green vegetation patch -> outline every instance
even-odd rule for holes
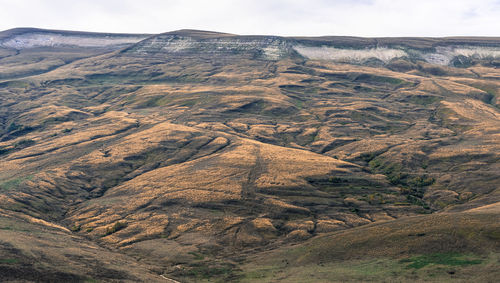
[[[400,185],[404,187],[417,188],[425,187],[432,185],[435,181],[435,179],[425,174],[421,175],[414,175],[406,173],[402,170],[405,169],[400,165],[402,164],[385,162],[382,158],[378,157],[374,158],[369,154],[365,154],[360,157],[365,160],[371,160],[368,162],[370,167],[373,171],[381,173],[387,176],[387,179],[394,185]]]
[[[4,259],[0,259],[0,264],[14,264],[19,262],[19,260],[18,259],[10,258],[2,258]]]
[[[4,146],[0,146],[0,155],[7,154],[10,150],[10,149]]]
[[[441,100],[442,99],[436,96],[420,95],[414,95],[409,98],[409,102],[414,104],[421,105],[428,105],[432,104]]]
[[[70,230],[74,232],[77,232],[81,230],[81,225],[77,224],[73,225],[75,226],[72,226]]]
[[[127,223],[118,221],[112,226],[107,228],[105,233],[104,236],[107,236],[112,234],[127,227],[128,225]]]
[[[17,124],[14,122],[12,122],[6,129],[8,135],[7,139],[11,139],[13,138],[22,136],[27,134],[37,129],[36,127],[27,126],[19,124]]]
[[[424,174],[419,175],[406,172],[401,164],[388,162],[381,157],[380,156],[374,157],[370,154],[366,154],[360,157],[364,160],[369,160],[368,163],[372,171],[386,175],[387,180],[393,185],[401,187],[401,194],[406,195],[408,203],[409,203],[421,206],[425,209],[430,209],[429,205],[422,199],[425,192],[425,188],[435,183],[434,178]]]
[[[33,175],[27,175],[29,176],[20,177],[8,180],[1,183],[0,184],[0,190],[11,190],[16,188],[23,183],[23,182],[28,181],[33,179]]]
[[[449,282],[453,281],[466,282],[495,282],[498,256],[493,254],[483,260],[471,255],[449,254],[434,254],[432,255],[421,255],[401,260],[389,258],[374,258],[366,260],[356,260],[325,262],[317,264],[289,264],[289,259],[279,257],[272,260],[260,259],[242,266],[242,271],[238,273],[241,282]]]
[[[191,251],[193,252],[189,252],[187,253],[193,256],[194,256],[194,260],[202,260],[206,257],[203,254],[195,252]]]
[[[34,140],[30,139],[22,139],[14,144],[14,149],[21,149],[34,145],[36,142]]]
[[[209,264],[205,262],[201,262],[199,263],[191,264],[191,266],[186,270],[182,272],[184,276],[190,277],[194,277],[200,279],[206,279],[217,278],[217,282],[224,282],[224,279],[228,279],[234,276],[233,273],[235,271],[235,267],[231,264],[225,263],[220,263],[216,265],[214,264]]]
[[[498,94],[499,96],[498,88],[494,85],[483,84],[479,84],[475,83],[477,84],[471,84],[471,86],[486,92],[488,95],[488,100],[490,101],[483,101],[494,106],[498,107],[500,106],[497,102]]]
[[[410,263],[406,268],[412,268],[419,269],[424,267],[428,265],[435,265],[460,266],[468,265],[481,264],[483,260],[460,254],[454,253],[433,253],[435,254],[422,255],[413,257],[399,261],[402,263]]]
[[[8,88],[6,87],[13,88],[27,88],[31,86],[31,83],[27,81],[19,80],[14,80],[12,81],[8,81],[0,83],[0,87],[3,87]]]
[[[361,74],[353,81],[362,82],[363,82],[371,84],[387,84],[395,86],[400,86],[411,85],[411,83],[407,81],[400,79],[392,77],[380,76],[369,74]]]

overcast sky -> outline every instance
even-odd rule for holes
[[[0,31],[16,27],[33,27],[72,30],[133,33],[158,33],[186,28],[219,31],[240,34],[309,35],[400,36],[453,36],[464,35],[487,36],[500,36],[500,0],[240,0],[71,0],[0,0]]]

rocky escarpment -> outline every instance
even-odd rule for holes
[[[28,28],[18,28],[0,32],[0,80],[17,78],[28,75],[36,75],[50,71],[77,60],[97,55],[122,49],[150,36],[143,34],[123,34],[101,33],[51,30]]]
[[[346,37],[319,37],[315,38],[294,38],[294,49],[300,54],[308,59],[325,60],[348,63],[386,65],[398,59],[403,59],[415,63],[422,62],[444,66],[467,67],[478,63],[494,65],[498,65],[500,56],[500,46],[498,38],[464,37],[436,38],[368,38]]]
[[[352,37],[302,38],[288,38],[273,36],[239,36],[230,34],[187,30],[181,30],[151,37],[124,50],[123,54],[142,56],[187,56],[208,57],[234,56],[272,60],[276,60],[291,57],[301,57],[307,59],[362,64],[388,65],[399,59],[403,59],[414,63],[421,62],[445,66],[463,67],[473,65],[479,61],[494,65],[498,63],[500,56],[500,46],[496,40],[477,38],[449,38],[435,39],[423,38],[419,39],[405,38],[356,38]]]
[[[309,38],[269,36],[242,36],[224,33],[192,30],[181,30],[152,36],[145,34],[118,34],[63,31],[26,28],[18,28],[0,32],[0,48],[19,50],[38,48],[103,48],[115,50],[123,48],[122,54],[137,56],[160,57],[171,56],[220,57],[236,57],[253,59],[276,60],[292,57],[300,57],[307,59],[381,66],[399,64],[398,60],[402,59],[414,63],[421,62],[444,66],[466,67],[479,63],[500,66],[500,45],[495,38],[466,37],[460,38],[363,38],[338,36]]]
[[[134,34],[121,34],[101,33],[79,32],[36,29],[30,28],[19,28],[5,31],[0,33],[0,47],[20,50],[41,47],[83,47],[87,48],[104,47],[122,48],[131,44],[135,43],[148,37],[148,35]]]
[[[459,45],[441,46],[428,50],[421,50],[399,47],[379,47],[360,49],[344,49],[324,45],[319,47],[303,45],[297,45],[293,47],[297,52],[308,59],[323,60],[351,63],[366,63],[372,61],[377,61],[381,64],[385,64],[389,63],[393,60],[402,58],[414,61],[421,61],[433,64],[459,67],[463,65],[471,66],[474,61],[491,61],[492,64],[498,64],[500,56],[500,47],[494,47],[467,45]]]
[[[191,31],[181,31],[177,32],[167,33],[149,38],[123,51],[124,54],[130,55],[165,56],[182,56],[217,57],[224,56],[276,60],[292,56],[295,52],[292,48],[291,42],[283,38],[275,36],[240,36],[227,34],[211,33],[207,34]]]

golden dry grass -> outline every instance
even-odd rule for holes
[[[420,62],[409,62],[410,70],[399,72],[387,68],[288,58],[275,62],[242,57],[220,58],[133,56],[126,53],[112,52],[73,62],[38,75],[32,71],[51,65],[47,62],[7,65],[1,69],[30,75],[2,82],[0,93],[0,117],[4,125],[0,133],[0,205],[5,209],[41,225],[70,229],[75,237],[86,237],[109,247],[115,247],[175,273],[176,264],[219,264],[220,257],[228,257],[223,264],[235,264],[235,250],[245,256],[260,248],[276,247],[288,242],[300,242],[320,234],[336,231],[350,239],[368,241],[396,230],[397,225],[419,225],[403,218],[440,211],[488,211],[496,214],[499,197],[499,151],[498,70],[489,61],[466,68],[443,67]],[[365,252],[372,257],[392,254],[400,250],[381,245]],[[427,231],[445,224],[431,217]],[[363,229],[353,227],[386,222],[396,223]],[[149,256],[157,243],[158,258]],[[335,244],[347,242],[333,235]],[[353,238],[357,230],[364,238]],[[176,251],[175,255],[167,253],[171,247]],[[457,225],[471,226],[459,221]]]

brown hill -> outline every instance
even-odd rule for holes
[[[460,211],[475,211],[485,218],[496,216],[499,199],[500,130],[498,54],[500,43],[496,38],[395,39],[367,39],[336,37],[306,39],[259,36],[241,36],[209,32],[185,30],[149,37],[139,42],[136,35],[103,35],[27,30],[31,43],[16,51],[9,47],[0,67],[6,74],[0,82],[0,208],[7,222],[13,217],[69,229],[62,234],[44,234],[40,238],[69,237],[115,249],[148,265],[158,280],[165,271],[189,281],[215,277],[225,280],[244,280],[238,269],[242,260],[289,243],[299,243],[324,233],[352,233],[359,231],[376,242],[383,234],[361,225],[389,221],[385,229],[391,233],[406,233],[405,223],[427,218],[406,217],[446,211],[462,220]],[[30,63],[34,57],[55,58],[69,50],[69,60],[48,67]],[[58,34],[59,44],[39,48],[39,35]],[[120,277],[86,276],[89,266],[84,264],[70,276],[111,280]],[[90,47],[88,41],[67,45],[77,36],[103,45]],[[54,251],[47,260],[47,267],[56,265],[58,254]],[[135,42],[105,45],[107,36],[117,43],[124,38]],[[498,227],[482,221],[479,225],[496,233]],[[439,235],[437,223],[427,230],[428,235]],[[14,38],[18,33],[4,32],[2,38]],[[15,247],[34,241],[26,237],[23,244],[9,243]],[[122,259],[127,264],[136,264],[131,258]],[[131,273],[122,278],[141,278]],[[51,269],[59,276],[63,269]],[[488,245],[499,241],[493,237]]]

